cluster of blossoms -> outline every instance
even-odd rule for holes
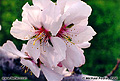
[[[73,71],[74,67],[78,67],[82,66],[85,62],[85,57],[84,57],[82,48],[86,48],[90,46],[90,43],[87,41],[90,41],[96,33],[93,29],[92,27],[88,26],[88,18],[90,15],[92,10],[91,7],[82,1],[78,0],[59,0],[55,3],[49,0],[32,0],[33,4],[31,7],[27,2],[23,7],[22,17],[22,21],[15,20],[17,21],[13,22],[13,27],[12,27],[10,32],[15,38],[23,40],[28,40],[27,44],[23,44],[21,51],[17,50],[17,49],[13,42],[9,41],[3,45],[3,48],[8,51],[20,57],[21,59],[21,63],[25,66],[31,70],[36,77],[39,77],[40,73],[40,70],[42,70],[44,74],[48,81],[58,81],[62,80],[63,76],[69,73],[65,70],[71,71],[69,72]]]

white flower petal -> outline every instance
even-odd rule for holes
[[[56,35],[60,29],[64,20],[67,16],[69,14],[65,14],[61,16],[60,9],[58,5],[52,4],[48,6],[47,9],[46,8],[43,12],[43,17],[42,15],[43,19],[42,23],[43,21],[43,27],[48,30],[53,34],[51,35]]]
[[[71,15],[68,13],[66,13],[61,16],[60,17],[57,22],[53,22],[52,27],[51,26],[50,30],[53,36],[56,36],[60,29],[61,29],[63,22],[68,15]],[[56,28],[56,26],[57,26],[57,27]]]
[[[13,21],[13,26],[10,31],[10,32],[15,38],[23,40],[27,40],[31,38],[33,35],[34,37],[35,31],[35,30],[27,24],[23,22],[21,22],[17,20],[14,22]]]
[[[23,45],[21,51],[21,52],[25,53],[23,52],[26,52],[26,46],[28,45],[24,44]]]
[[[83,42],[82,44],[75,44],[80,48],[86,48],[90,47],[91,43],[87,42]]]
[[[88,24],[88,18],[81,20],[79,23],[80,26],[87,26]]]
[[[57,54],[55,54],[54,50],[51,45],[47,45],[45,46],[44,44],[43,49],[43,51],[41,48],[41,53],[40,58],[43,63],[47,66],[51,68],[57,66],[57,62],[56,64],[57,60],[55,60]]]
[[[36,6],[40,7],[40,9],[44,10],[45,8],[51,4],[52,4],[51,0],[32,0],[33,4]]]
[[[53,68],[51,67],[56,67],[58,63],[64,59],[63,56],[64,55],[58,54],[60,53],[56,51],[58,50],[55,50],[49,43],[48,45],[44,45],[43,47],[43,51],[40,52],[42,53],[40,57],[40,58],[43,63],[47,66]],[[42,50],[42,49],[41,48],[41,50]],[[63,49],[63,51],[64,51],[64,50]]]
[[[47,59],[47,60],[51,67],[56,67],[57,66],[57,62],[58,63],[62,60],[58,58],[61,58],[57,56],[61,56],[59,55],[53,51],[54,52],[47,51],[51,53],[46,54],[47,56],[46,55]]]
[[[77,34],[75,35],[79,34],[84,31],[87,27],[88,26],[82,26],[78,24],[76,25],[75,25],[70,28],[68,28],[69,33],[72,34]]]
[[[29,68],[36,77],[38,78],[40,74],[40,68],[38,68],[38,66],[31,61],[23,59],[21,59],[21,63]]]
[[[43,72],[48,81],[61,81],[63,77],[63,76],[55,72],[49,68],[48,68],[43,65],[41,65],[41,69]]]
[[[61,58],[61,61],[66,58],[66,52],[65,54],[66,50],[66,44],[65,43],[61,38],[57,37],[51,37],[51,41],[53,45],[53,47],[55,50],[60,56],[59,58]]]
[[[67,25],[72,24],[70,23],[77,24],[82,20],[88,18],[90,15],[92,10],[90,6],[89,6],[85,3],[81,1],[80,1],[76,3],[71,6],[66,12],[66,13],[70,13],[70,15],[66,18],[65,23]]]
[[[26,9],[25,11],[24,9],[22,13],[22,22],[23,22],[31,26],[32,26],[28,19],[28,12],[26,11],[27,10],[26,8],[29,8],[30,5],[27,3],[23,6],[23,9],[25,8]]]
[[[43,19],[42,17],[44,27],[48,30],[51,30],[49,29],[53,26],[51,26],[53,22],[57,22],[59,18],[61,15],[60,16],[60,11],[59,6],[58,6],[54,4],[50,4],[43,12],[43,17],[42,15]]]
[[[68,8],[77,2],[81,1],[79,0],[57,0],[57,5],[59,5],[61,9],[61,13],[63,14]]]
[[[50,68],[52,68],[51,63],[48,63],[52,61],[48,61],[48,60],[45,54],[40,54],[40,59],[43,64],[44,62],[44,65]]]
[[[27,3],[23,6],[22,10],[23,8],[23,14],[22,12],[23,19],[21,20],[25,22],[29,21],[32,25],[33,26],[37,27],[38,28],[42,27],[41,26],[41,11],[39,7],[35,6],[31,6]]]
[[[26,49],[29,55],[34,58],[35,62],[37,62],[38,57],[39,59],[40,53],[40,41],[39,40],[35,42],[35,45],[33,45],[33,44],[36,39],[30,39],[27,43]]]
[[[85,62],[85,58],[83,54],[83,51],[80,49],[79,49],[74,45],[69,42],[67,43],[67,47],[66,54],[67,52],[66,59],[62,61],[62,63],[65,67],[69,69],[69,71],[73,71],[74,67],[78,67],[84,64]]]
[[[61,67],[55,67],[54,70],[56,72],[63,75],[64,76],[70,76],[71,74],[71,72],[65,71],[68,69],[63,66]]]
[[[93,29],[92,27],[88,26],[87,27],[83,32],[82,32],[78,34],[75,34],[71,35],[72,41],[72,42],[76,44],[80,44],[84,42],[90,41],[93,37],[95,34],[96,36],[96,33]]]
[[[19,58],[19,56],[9,52],[4,49],[2,49],[4,48],[0,46],[0,58],[13,58],[14,59]]]
[[[24,53],[22,53],[19,51],[17,49],[13,42],[8,40],[6,44],[5,42],[2,47],[4,49],[9,52],[14,54],[15,55],[20,56],[18,57],[23,57],[24,58],[28,56],[24,55]]]
[[[64,70],[66,70],[66,68],[64,67],[58,67],[58,66],[54,68],[54,71],[58,73],[63,75]]]

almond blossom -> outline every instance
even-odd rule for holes
[[[62,39],[60,39],[59,37],[54,37],[51,35],[54,34],[55,32],[59,30],[56,29],[56,31],[55,30],[53,30],[56,27],[57,24],[61,23],[60,21],[63,19],[64,16],[60,16],[60,13],[56,13],[56,17],[54,16],[54,18],[56,18],[56,20],[54,19],[55,21],[51,21],[49,22],[49,19],[47,19],[47,15],[44,14],[42,14],[46,12],[47,13],[48,10],[46,9],[45,10],[40,9],[38,6],[31,6],[27,3],[23,6],[23,13],[22,14],[23,15],[22,22],[17,20],[13,23],[13,27],[11,29],[10,33],[15,37],[22,40],[28,40],[31,41],[34,38],[34,40],[33,40],[34,42],[32,44],[29,44],[30,46],[29,47],[31,47],[31,48],[34,50],[34,48],[32,48],[33,47],[33,45],[39,45],[40,46],[40,49],[39,50],[40,50],[40,53],[44,53],[47,52],[48,56],[50,52],[51,54],[54,54],[54,55],[51,56],[54,56],[54,59],[56,57],[56,61],[54,61],[55,63],[54,63],[51,65],[52,68],[53,66],[57,66],[58,63],[59,63],[59,61],[62,61],[63,59],[65,59],[66,56],[65,50],[66,51],[66,44],[64,43],[64,41],[62,41]],[[51,14],[53,14],[54,12],[57,11],[58,9],[57,9],[57,6],[53,3],[49,1],[48,3],[50,2],[49,6],[48,7],[50,7],[50,6],[53,7],[53,9]],[[43,20],[42,16],[45,15],[46,18],[45,18],[46,20]],[[50,51],[51,50],[51,47],[54,47],[52,48],[54,50]],[[58,22],[58,18],[59,18],[59,22]],[[37,42],[37,41],[40,41],[40,42]],[[46,51],[49,50],[49,52]],[[60,19],[59,17],[61,17]],[[49,23],[51,23],[50,25]],[[54,56],[55,54],[56,56]],[[50,49],[47,49],[50,48]],[[52,27],[54,27],[52,28]],[[46,46],[48,46],[46,47]],[[53,51],[55,51],[53,52]],[[57,57],[59,57],[57,58]],[[46,0],[45,0],[46,1]],[[34,1],[33,2],[34,2]],[[43,1],[44,2],[44,1]],[[44,4],[45,5],[45,4]],[[55,8],[55,9],[54,9]],[[52,16],[51,16],[52,17]],[[47,22],[48,22],[48,23]],[[52,40],[52,41],[51,40]],[[35,49],[36,50],[36,49]],[[51,52],[52,52],[52,53]],[[51,59],[52,60],[52,59]],[[57,63],[56,63],[57,62]]]
[[[43,63],[42,65],[42,60],[40,60],[39,56],[36,62],[36,58],[34,56],[33,58],[33,53],[30,52],[38,53],[39,50],[33,50],[30,48],[29,50],[29,45],[27,45],[31,42],[28,42],[26,46],[26,44],[23,44],[23,46],[21,50],[22,51],[17,50],[17,49],[13,42],[8,40],[7,43],[3,44],[2,48],[10,53],[14,54],[15,55],[16,55],[21,58],[21,62],[20,60],[21,64],[22,64],[27,67],[25,69],[30,69],[36,77],[39,77],[40,73],[40,70],[42,70],[44,74],[48,81],[58,81],[62,80],[63,76],[67,74],[69,74],[66,70],[66,68],[65,67],[59,68],[61,67],[56,67],[53,69],[46,67]],[[26,72],[27,70],[24,71]]]
[[[17,50],[17,49],[13,42],[11,41],[7,41],[7,43],[3,44],[2,48],[11,53],[20,57],[21,57],[21,63],[29,68],[33,73],[33,75],[34,73],[36,77],[39,77],[40,72],[40,68],[37,66],[37,62],[35,58],[35,56],[33,59],[33,54],[29,53],[31,51],[26,48],[28,48],[27,45],[23,45],[22,50],[21,51]],[[32,50],[32,52],[33,52],[33,51]],[[36,52],[37,54],[37,51]]]
[[[79,0],[59,0],[55,3],[54,3],[49,0],[31,0],[33,1],[33,5],[31,6],[27,3],[23,6],[22,21],[15,20],[17,21],[13,22],[13,27],[12,27],[10,32],[15,38],[23,40],[28,40],[28,42],[26,48],[28,50],[30,50],[26,52],[31,55],[34,60],[35,64],[36,63],[38,59],[48,68],[55,71],[56,68],[62,69],[60,68],[66,68],[70,71],[73,71],[74,67],[78,67],[83,65],[85,62],[85,56],[83,55],[84,51],[83,52],[82,48],[86,48],[90,46],[90,44],[89,42],[93,37],[96,33],[91,26],[88,26],[88,18],[91,14],[92,9],[91,8],[91,7],[84,2]],[[45,72],[43,72],[43,73],[49,75]],[[54,80],[49,80],[52,81]],[[58,81],[60,80],[55,80]]]
[[[92,10],[90,6],[89,6],[85,3],[79,0],[58,0],[57,3],[57,5],[59,5],[61,12],[61,14],[68,14],[69,12],[69,15],[65,18],[61,27],[56,36],[61,38],[65,42],[67,47],[66,54],[66,59],[65,59],[61,62],[65,67],[69,69],[69,71],[73,71],[74,67],[78,67],[84,64],[85,62],[85,58],[83,54],[84,53],[82,49],[80,48],[86,48],[90,46],[90,43],[87,41],[90,41],[96,33],[93,29],[92,27],[86,25],[88,25],[88,18],[90,15]]]

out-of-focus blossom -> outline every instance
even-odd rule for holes
[[[40,70],[42,70],[45,75],[45,77],[46,77],[48,81],[58,81],[62,80],[63,76],[68,75],[66,74],[71,74],[67,72],[65,67],[59,68],[61,67],[56,67],[53,69],[47,67],[43,64],[42,63],[42,62],[38,56],[33,57],[34,53],[38,53],[37,50],[32,50],[31,47],[30,49],[28,44],[31,43],[32,41],[31,42],[29,41],[26,46],[26,44],[23,44],[23,46],[21,50],[22,51],[17,50],[17,49],[13,42],[8,40],[7,43],[3,44],[2,49],[6,50],[6,51],[15,55],[16,55],[21,58],[21,64],[25,65],[21,67],[23,67],[26,66],[25,71],[25,72],[29,69],[31,70],[33,74],[37,77],[39,77],[40,73]],[[36,62],[36,58],[38,58],[37,60]]]
[[[30,49],[28,50],[27,48],[29,47],[27,45],[23,45],[22,50],[21,51],[17,50],[16,46],[14,45],[14,43],[10,41],[7,41],[7,43],[5,43],[2,47],[4,49],[7,51],[18,56],[21,57],[21,63],[25,66],[27,66],[33,73],[36,77],[39,77],[39,74],[40,74],[40,68],[37,66],[37,63],[34,56],[34,58],[32,53],[30,53],[31,51]],[[34,51],[32,51],[33,53]],[[37,53],[37,52],[36,52]],[[38,55],[38,54],[37,55]]]
[[[6,58],[6,57],[15,59],[19,57],[18,56],[6,51],[7,50],[4,50],[0,45],[0,58]]]

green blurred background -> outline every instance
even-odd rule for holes
[[[80,68],[84,74],[99,76],[105,76],[113,69],[117,62],[117,58],[120,58],[120,0],[83,0],[93,8],[92,14],[89,18],[89,25],[92,26],[97,33],[97,34],[92,41],[90,41],[92,44],[90,48],[86,49],[84,49],[86,58],[86,64]],[[2,25],[2,29],[0,32],[0,46],[8,40],[10,40],[14,42],[18,48],[20,50],[23,42],[26,43],[26,41],[17,40],[10,35],[10,29],[12,25],[12,24],[15,20],[16,19],[21,20],[22,6],[27,2],[29,2],[29,4],[32,4],[32,0],[0,0],[0,24]],[[114,76],[118,76],[120,80],[120,68],[115,72]],[[2,71],[0,71],[0,78],[2,75]],[[52,0],[54,1],[56,0]]]

